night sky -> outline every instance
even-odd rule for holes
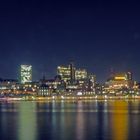
[[[89,71],[97,75],[97,80],[101,82],[106,80],[112,70],[116,72],[127,71],[132,71],[136,80],[140,81],[140,4],[133,1],[127,2],[120,1],[115,0],[103,2],[99,0],[94,2],[82,1],[55,1],[51,0],[47,1],[36,0],[28,1],[23,0],[17,1],[12,0],[8,1],[4,0],[3,2],[0,2],[0,77],[5,78],[17,78],[20,64],[29,64],[33,65],[33,74],[34,80],[41,78],[44,72],[45,72],[48,78],[53,78],[56,73],[56,67],[59,65],[68,64],[72,59],[77,67],[85,68]]]

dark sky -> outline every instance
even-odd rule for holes
[[[35,80],[41,77],[43,72],[46,72],[48,78],[55,76],[57,64],[58,65],[68,64],[71,60],[75,61],[75,65],[78,67],[87,68],[89,72],[96,73],[98,81],[105,81],[109,74],[112,68],[115,72],[128,71],[133,71],[135,80],[140,80],[140,4],[133,1],[127,2],[119,1],[115,0],[103,2],[99,0],[91,2],[85,1],[58,1],[60,0],[55,1],[51,0],[47,1],[35,0],[29,1],[21,0],[13,1],[15,0],[5,1],[0,2],[0,77],[7,78],[17,78],[19,65],[22,64],[29,64],[33,65],[33,74]]]

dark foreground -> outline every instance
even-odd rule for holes
[[[140,140],[140,100],[131,100],[127,101],[121,100],[112,101],[114,100],[102,101],[98,101],[56,101],[48,102],[26,101],[20,101],[0,102],[0,140]]]

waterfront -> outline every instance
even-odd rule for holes
[[[92,95],[88,96],[62,96],[64,95],[58,96],[36,96],[30,95],[18,96],[20,95],[9,97],[10,96],[5,97],[1,97],[0,100],[1,101],[45,101],[49,102],[56,101],[76,101],[83,100],[81,101],[89,100],[87,101],[91,100],[95,101],[96,100],[136,100],[140,99],[140,96],[134,94],[134,95],[117,96],[113,95],[94,95],[90,96]]]
[[[20,101],[0,102],[0,139],[3,140],[45,140],[43,139],[52,140],[96,140],[138,140],[140,137],[139,131],[140,125],[140,100],[107,100],[81,101],[83,100],[77,101],[70,101],[53,101],[49,102],[39,101],[41,102],[35,101]]]

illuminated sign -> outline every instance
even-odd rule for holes
[[[126,80],[126,77],[122,76],[117,76],[116,75],[115,80]]]
[[[30,65],[21,65],[21,83],[32,82],[32,66]]]

